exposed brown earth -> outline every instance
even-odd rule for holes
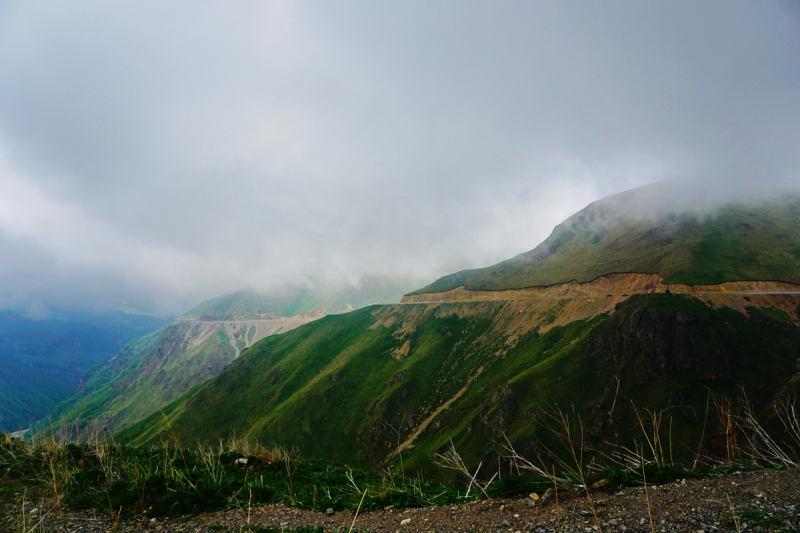
[[[186,330],[185,339],[188,348],[198,346],[219,332],[221,327],[226,335],[231,346],[234,350],[237,358],[243,349],[251,346],[260,340],[276,333],[288,331],[325,315],[324,311],[318,315],[301,315],[290,317],[283,317],[265,318],[255,317],[227,320],[198,320],[191,317],[182,317],[177,320],[190,327]],[[238,341],[241,334],[244,346]]]
[[[588,283],[573,282],[549,286],[497,291],[472,291],[461,287],[445,292],[405,295],[401,303],[446,302],[501,300],[522,300],[554,298],[601,297],[611,294],[613,298],[625,295],[648,293],[661,293],[669,291],[673,293],[695,294],[740,293],[746,294],[757,293],[800,293],[800,286],[784,282],[766,281],[745,281],[729,282],[713,285],[697,285],[665,284],[660,274],[642,273],[620,273],[600,277]]]
[[[34,515],[47,512],[47,530],[76,532],[137,531],[173,532],[238,531],[257,526],[288,530],[304,527],[322,527],[326,531],[347,532],[352,526],[354,531],[387,532],[490,532],[494,533],[623,531],[638,532],[698,532],[736,531],[741,532],[796,531],[800,524],[800,477],[796,468],[775,472],[759,471],[695,480],[678,481],[659,486],[631,487],[616,491],[590,490],[591,501],[583,489],[559,490],[557,505],[555,494],[539,499],[503,499],[485,500],[463,505],[406,509],[389,508],[367,513],[344,512],[331,514],[301,510],[280,504],[249,509],[245,508],[178,518],[142,518],[126,523],[118,523],[90,512],[69,512],[59,516],[56,510],[39,509]],[[20,509],[6,505],[5,512],[20,518]],[[32,503],[28,513],[35,507]]]
[[[616,305],[635,294],[665,293],[686,294],[691,295],[716,307],[727,306],[746,313],[746,306],[773,307],[783,311],[796,320],[800,321],[798,313],[798,298],[800,294],[800,286],[784,282],[762,281],[745,281],[731,282],[715,285],[696,285],[664,284],[661,275],[644,273],[624,273],[604,276],[587,283],[571,282],[558,285],[511,290],[491,291],[470,291],[461,287],[447,292],[404,295],[402,302],[406,304],[502,301],[516,301],[525,302],[525,307],[532,311],[538,310],[542,313],[553,309],[556,304],[563,306],[551,322],[539,331],[544,332],[551,327],[568,323],[574,320],[590,318],[604,312],[613,312]]]

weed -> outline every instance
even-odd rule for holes
[[[458,500],[458,489],[429,484],[420,479],[408,480],[401,486],[391,473],[368,472],[322,462],[301,460],[292,449],[251,445],[243,448],[256,455],[246,456],[233,448],[237,443],[221,443],[216,447],[193,451],[165,447],[149,449],[118,446],[106,443],[86,444],[58,444],[53,439],[36,445],[0,438],[0,472],[4,473],[3,484],[14,483],[19,488],[9,496],[23,495],[21,505],[34,494],[42,501],[49,501],[50,521],[61,512],[62,507],[98,510],[117,523],[132,516],[159,516],[238,508],[248,517],[253,506],[278,503],[316,510],[326,509],[370,511],[390,505],[401,507],[454,503]],[[31,521],[27,513],[24,520]]]

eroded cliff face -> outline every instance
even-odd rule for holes
[[[233,350],[234,358],[239,356],[242,351],[267,336],[282,332],[288,331],[324,315],[324,312],[311,315],[301,315],[294,317],[248,318],[224,320],[198,320],[191,317],[183,317],[176,322],[175,326],[182,329],[184,345],[182,351],[202,345],[215,335],[223,335]]]

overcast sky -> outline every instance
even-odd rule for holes
[[[354,279],[363,274],[420,275],[428,281],[459,268],[484,266],[534,248],[563,219],[600,197],[666,178],[683,177],[726,188],[730,179],[760,189],[800,180],[800,13],[795,2],[682,2],[446,1],[105,2],[46,1],[0,1],[0,308],[83,307],[179,314],[201,300],[247,285],[260,288],[312,279]]]

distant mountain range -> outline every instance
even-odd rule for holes
[[[635,191],[594,203],[559,226],[542,246],[496,266],[450,275],[404,297],[405,305],[376,306],[322,319],[254,344],[217,376],[194,387],[155,413],[113,436],[120,443],[153,444],[172,437],[187,445],[214,442],[229,435],[298,447],[304,456],[374,467],[388,466],[437,478],[449,475],[433,464],[434,456],[454,443],[468,466],[499,464],[505,439],[528,458],[558,449],[559,409],[581,430],[580,449],[587,461],[645,441],[643,431],[657,432],[678,460],[688,460],[697,453],[724,454],[719,402],[747,398],[766,420],[777,400],[800,392],[800,200],[790,196],[754,205],[728,204],[708,213],[670,213],[653,207],[651,194]],[[669,425],[653,426],[654,413],[669,417]],[[498,469],[486,466],[486,476]]]
[[[120,312],[98,314],[84,313],[52,313],[49,319],[31,319],[14,312],[0,312],[0,429],[10,431],[30,427],[32,423],[48,415],[57,404],[73,393],[81,378],[88,370],[114,356],[131,340],[145,335],[162,326],[166,320],[140,315],[132,315]]]
[[[265,337],[288,331],[325,315],[345,312],[372,303],[395,303],[418,282],[378,277],[364,277],[356,284],[346,283],[300,287],[290,287],[263,293],[248,289],[220,296],[202,303],[162,328],[129,344],[114,357],[91,370],[80,383],[77,393],[58,406],[53,418],[66,427],[77,428],[83,435],[95,423],[106,434],[127,426],[156,411],[188,390],[217,375],[246,349]]]

